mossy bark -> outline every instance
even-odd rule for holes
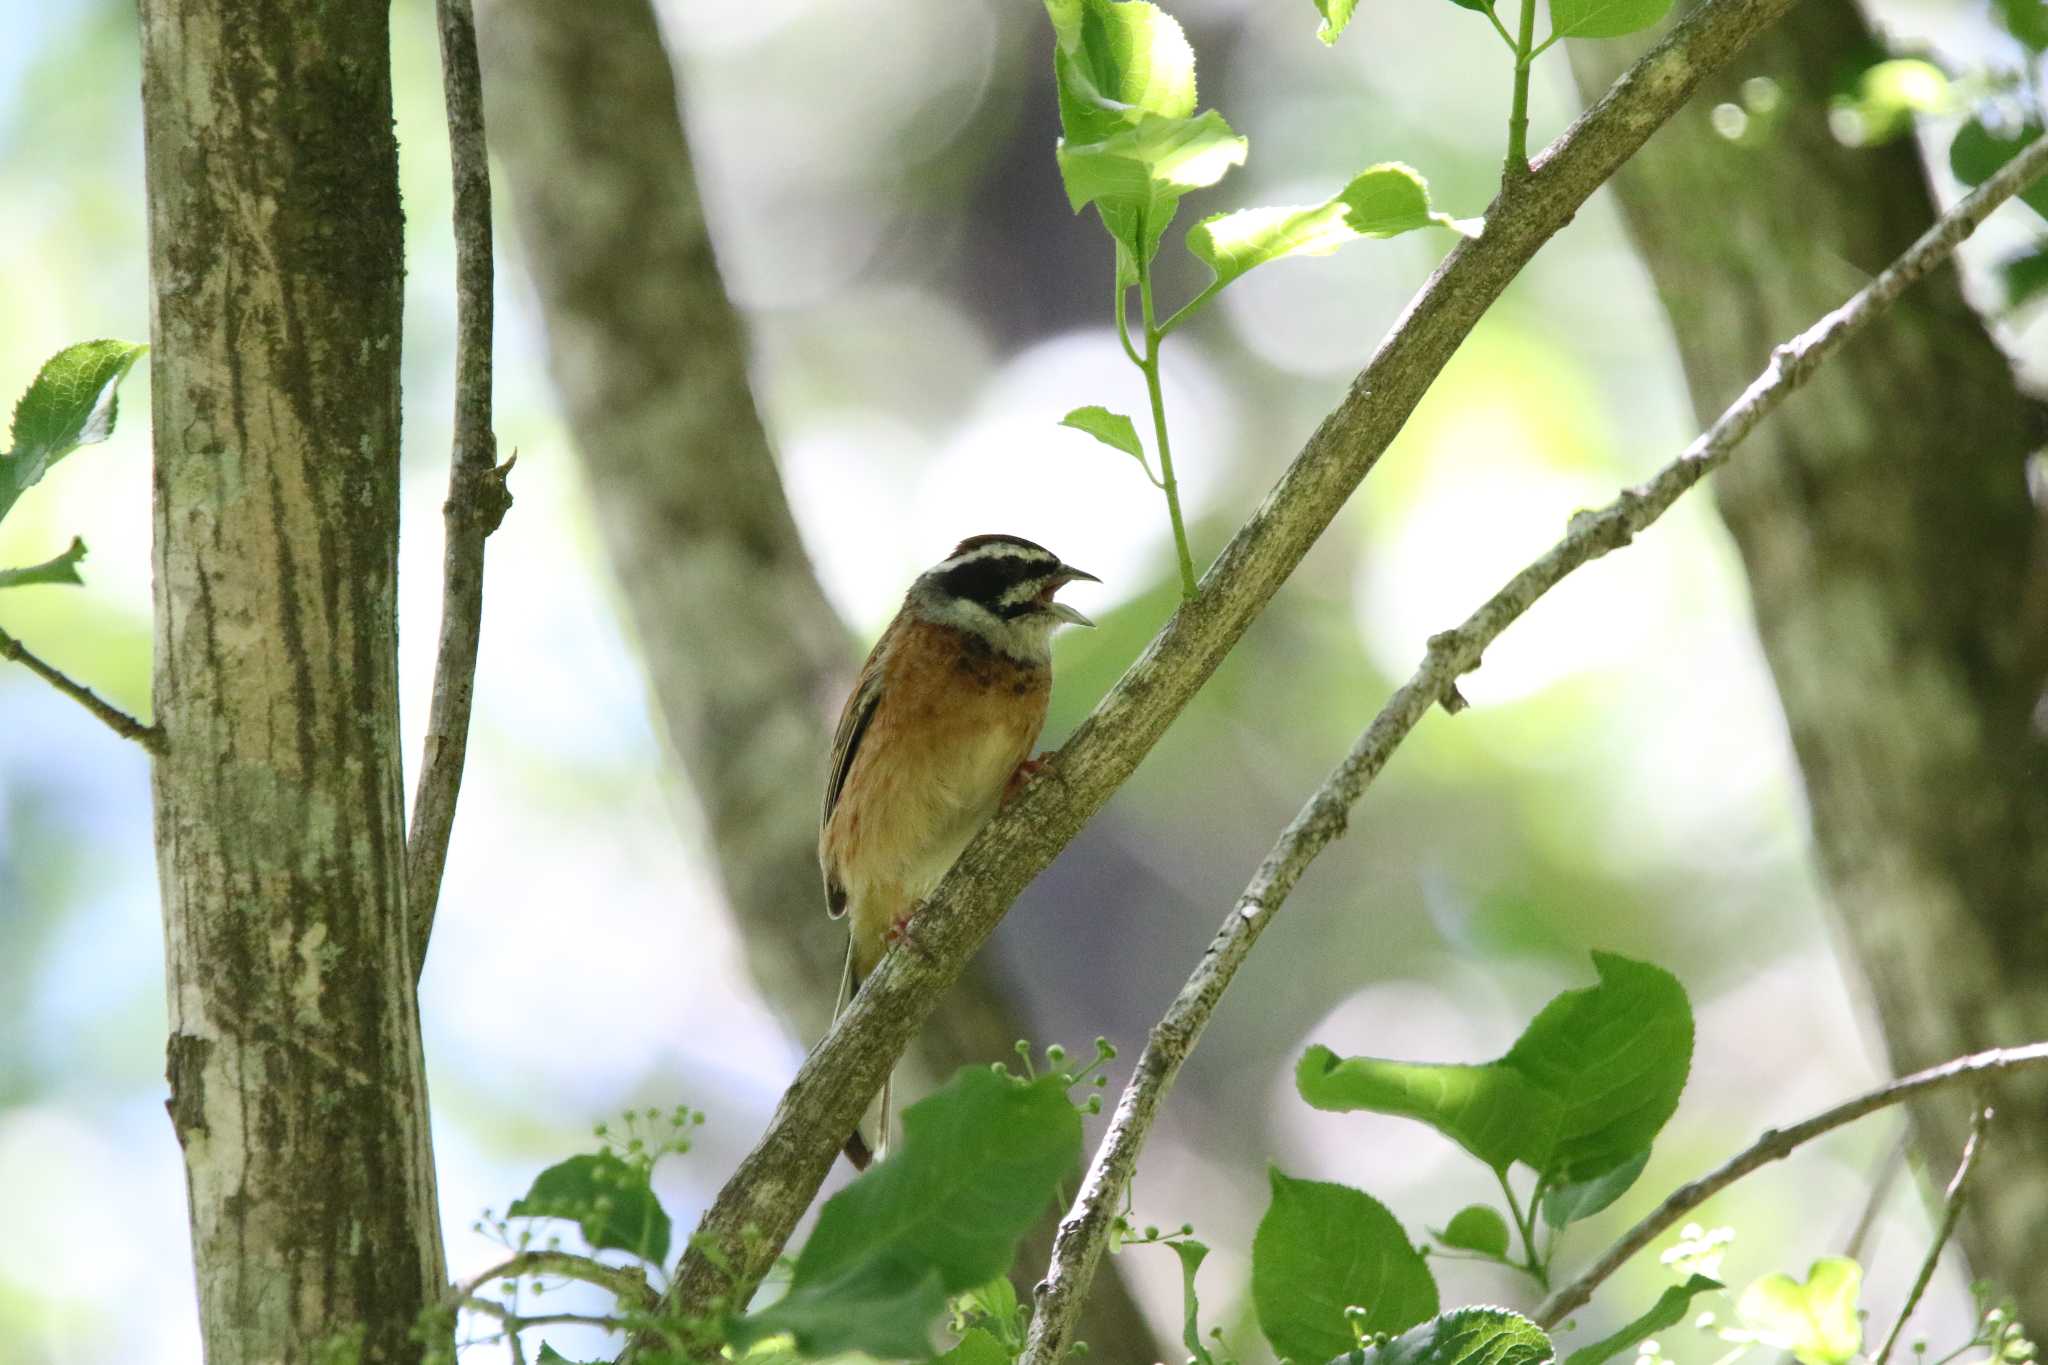
[[[153,778],[169,984],[171,1117],[184,1151],[203,1338],[208,1362],[417,1359],[411,1332],[444,1283],[420,1034],[408,948],[395,651],[402,241],[385,4],[370,0],[279,7],[248,0],[141,0],[151,270],[155,470],[155,709],[167,741]]]
[[[2025,462],[2043,436],[2036,405],[2020,393],[2009,365],[1947,270],[1922,284],[1756,432],[1715,484],[1720,508],[1746,564],[1757,623],[1805,779],[1817,846],[1844,942],[1868,987],[1894,1069],[1902,1075],[1969,1052],[2048,1038],[2048,742],[2038,718],[2044,677],[2043,517],[2027,491]],[[1800,6],[1743,61],[1716,76],[1614,181],[1623,211],[1670,315],[1697,409],[1705,420],[1731,399],[1782,342],[1844,299],[1930,225],[1936,210],[1911,138],[1868,150],[1843,147],[1828,130],[1829,95],[1876,46],[1854,4],[1818,1]],[[2048,1318],[2048,1081],[2031,1075],[1992,1087],[1997,1110],[1961,1239],[1975,1269],[2014,1291],[2029,1322]],[[1941,1180],[1953,1170],[1969,1127],[1973,1096],[1958,1091],[1916,1107],[1917,1134]],[[1599,90],[1628,54],[1609,44],[1572,44],[1582,88]],[[1712,129],[1711,109],[1749,104],[1746,135],[1734,142]]]

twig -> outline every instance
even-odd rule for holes
[[[430,712],[407,849],[407,886],[414,979],[424,967],[462,777],[472,706],[482,611],[484,544],[512,504],[505,482],[513,463],[496,466],[492,409],[493,265],[490,188],[474,22],[470,0],[436,0],[451,154],[457,297],[456,397],[449,495],[443,509],[445,530],[443,611]]]
[[[633,1269],[613,1266],[573,1253],[549,1250],[527,1250],[519,1253],[451,1290],[451,1302],[456,1307],[490,1302],[479,1298],[483,1287],[494,1282],[540,1275],[554,1275],[587,1283],[609,1291],[628,1310],[652,1311],[659,1298],[644,1276]]]
[[[0,630],[0,657],[19,663],[77,702],[121,737],[136,741],[154,755],[164,752],[164,733],[157,725],[144,723],[102,699],[89,688],[77,682],[27,649],[20,641],[4,630]]]
[[[1993,1111],[1980,1103],[1974,1114],[1970,1131],[1954,1175],[1946,1190],[1944,1212],[1933,1241],[1894,1323],[1873,1360],[1873,1365],[1885,1365],[1905,1326],[1931,1281],[1940,1257],[1958,1222],[1977,1155]]]
[[[1048,1274],[1038,1287],[1026,1365],[1053,1365],[1064,1357],[1068,1336],[1158,1108],[1241,963],[1313,859],[1345,829],[1349,812],[1398,746],[1436,703],[1460,710],[1456,679],[1479,665],[1484,649],[1552,587],[1587,562],[1626,545],[1705,475],[1725,461],[1745,435],[1823,362],[1911,284],[1939,264],[1996,205],[2048,169],[2048,137],[2043,137],[1952,209],[1899,258],[1853,298],[1774,352],[1769,366],[1687,451],[1648,481],[1598,511],[1574,515],[1564,538],[1520,572],[1457,628],[1431,638],[1423,663],[1390,700],[1279,838],[1146,1044],[1057,1241]]]
[[[1843,1103],[1787,1129],[1766,1131],[1753,1145],[1718,1168],[1672,1193],[1664,1202],[1621,1237],[1586,1271],[1547,1300],[1532,1317],[1546,1329],[1555,1327],[1565,1316],[1589,1301],[1595,1289],[1629,1259],[1717,1193],[1749,1173],[1782,1158],[1801,1145],[1857,1119],[1939,1088],[1975,1078],[2048,1065],[2048,1041],[1976,1053],[1911,1075]]]
[[[850,1130],[911,1039],[1023,887],[1054,858],[1126,779],[1314,544],[1392,441],[1444,365],[1523,265],[1709,76],[1795,0],[1708,0],[1692,10],[1544,153],[1512,196],[1495,202],[1482,237],[1457,244],[1407,309],[1350,390],[1203,577],[1197,597],[1183,603],[1123,678],[1080,726],[1049,767],[979,833],[829,1034],[806,1058],[764,1135],[725,1184],[697,1230],[668,1290],[667,1304],[684,1316],[705,1317],[714,1303],[745,1302],[811,1202]],[[728,1279],[707,1254],[717,1249],[733,1272]],[[656,1344],[638,1335],[631,1350]]]
[[[1851,1233],[1845,1241],[1842,1254],[1850,1259],[1862,1261],[1878,1216],[1899,1173],[1905,1168],[1911,1144],[1909,1135],[1902,1134],[1898,1141],[1889,1148],[1872,1181],[1868,1196]]]

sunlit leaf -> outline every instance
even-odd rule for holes
[[[1326,45],[1334,46],[1353,16],[1358,0],[1314,0],[1322,20],[1317,33],[1318,38]]]
[[[1563,38],[1604,38],[1620,36],[1638,31],[1656,23],[1669,11],[1673,0],[1551,0],[1550,11],[1554,35]]]
[[[1724,1288],[1720,1281],[1695,1273],[1684,1284],[1667,1287],[1650,1309],[1615,1333],[1595,1343],[1572,1352],[1566,1359],[1565,1365],[1597,1365],[1633,1349],[1636,1344],[1657,1333],[1676,1325],[1684,1318],[1693,1297],[1700,1293]]]
[[[1426,181],[1410,167],[1399,163],[1382,163],[1360,174],[1327,202],[1306,206],[1250,208],[1206,218],[1188,233],[1188,249],[1213,270],[1219,284],[1227,283],[1258,265],[1291,256],[1326,255],[1351,242],[1368,237],[1387,237],[1434,224],[1475,236],[1478,228],[1431,209]]]
[[[1081,1122],[1057,1075],[1026,1083],[981,1067],[963,1067],[944,1088],[905,1111],[901,1146],[826,1203],[811,1237],[797,1256],[790,1288],[774,1305],[728,1324],[730,1342],[739,1347],[788,1331],[806,1356],[860,1350],[885,1358],[929,1355],[929,1329],[950,1295],[964,1292],[1007,1272],[1018,1240],[1051,1202],[1059,1180],[1079,1161]]]
[[[933,1365],[1011,1365],[1012,1358],[1001,1342],[984,1329],[974,1328],[966,1332],[955,1346],[934,1360]]]
[[[1918,58],[1902,58],[1876,62],[1860,74],[1854,93],[1837,100],[1834,108],[1854,115],[1849,128],[1857,146],[1881,145],[1911,132],[1915,116],[1950,112],[1955,102],[1948,76],[1935,64]]]
[[[1408,1331],[1383,1345],[1350,1350],[1335,1359],[1346,1365],[1543,1365],[1554,1358],[1554,1347],[1540,1327],[1521,1315],[1500,1308],[1472,1307],[1446,1313]]]
[[[1214,110],[1189,118],[1150,117],[1099,142],[1062,141],[1056,154],[1071,207],[1077,212],[1091,202],[1106,201],[1109,207],[1132,210],[1164,203],[1169,217],[1171,204],[1189,190],[1210,186],[1245,159],[1247,145]]]
[[[1846,1365],[1862,1345],[1861,1319],[1857,1312],[1862,1268],[1854,1259],[1834,1256],[1813,1262],[1803,1284],[1780,1272],[1751,1282],[1737,1301],[1737,1318],[1765,1344],[1791,1352],[1801,1365]]]
[[[1594,987],[1563,993],[1543,1009],[1501,1061],[1562,1102],[1563,1108],[1551,1149],[1544,1160],[1522,1160],[1544,1174],[1567,1182],[1586,1180],[1609,1171],[1646,1149],[1675,1110],[1689,1071],[1693,1042],[1693,1019],[1684,990],[1670,972],[1612,954],[1595,952],[1592,957],[1601,982]]]
[[[1442,1230],[1434,1234],[1439,1242],[1450,1248],[1473,1251],[1483,1255],[1499,1257],[1506,1253],[1509,1243],[1509,1230],[1506,1220],[1496,1209],[1484,1204],[1474,1204],[1461,1209]]]
[[[75,537],[66,551],[43,563],[16,569],[0,569],[0,588],[45,584],[81,585],[83,581],[76,568],[88,552],[82,539]]]
[[[2005,289],[2009,308],[2020,308],[2048,291],[2048,249],[2037,247],[2001,261],[1998,268]]]
[[[1431,1317],[1438,1309],[1437,1287],[1424,1261],[1391,1213],[1363,1192],[1341,1184],[1293,1179],[1274,1168],[1270,1173],[1272,1199],[1253,1239],[1252,1293],[1261,1328],[1277,1354],[1299,1361],[1328,1361],[1352,1348],[1357,1340],[1345,1309],[1355,1307],[1367,1310],[1364,1331],[1400,1332]]]
[[[50,359],[18,401],[13,415],[12,451],[0,456],[0,519],[4,517],[23,491],[41,479],[51,466],[78,447],[103,441],[112,433],[117,414],[117,386],[147,347],[115,340],[97,340],[72,345]]]
[[[1313,1108],[1335,1111],[1365,1110],[1414,1118],[1435,1127],[1495,1170],[1505,1170],[1513,1161],[1546,1156],[1561,1121],[1562,1103],[1517,1071],[1500,1065],[1422,1064],[1363,1057],[1340,1059],[1323,1045],[1311,1045],[1296,1067],[1297,1090]]]
[[[561,1218],[577,1222],[584,1237],[593,1248],[624,1250],[652,1263],[666,1260],[671,1234],[671,1221],[652,1192],[647,1171],[607,1151],[570,1158],[539,1173],[526,1195],[510,1204],[508,1215]]]

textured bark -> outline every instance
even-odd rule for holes
[[[209,1365],[310,1360],[351,1343],[365,1362],[417,1359],[409,1334],[444,1282],[421,1047],[408,948],[395,658],[402,251],[385,4],[372,0],[278,7],[247,0],[142,0],[142,52],[151,261],[155,464],[155,706],[166,744],[153,775],[168,970],[170,1114],[185,1155],[202,1333]]]
[[[1718,483],[1719,505],[1743,555],[1762,638],[1806,781],[1815,837],[1845,942],[1867,981],[1894,1069],[1905,1074],[1959,1054],[2048,1037],[2048,744],[2034,717],[2043,682],[2038,563],[2042,521],[2026,490],[2024,461],[2041,437],[2036,411],[1947,271],[1919,289],[1758,432]],[[1936,216],[1911,140],[1868,151],[1843,148],[1827,131],[1827,98],[1841,72],[1872,40],[1853,4],[1804,4],[1739,66],[1719,76],[1615,180],[1627,218],[1670,313],[1698,411],[1718,411],[1777,343],[1849,292]],[[2032,1075],[1992,1086],[1999,1115],[1982,1153],[1979,1189],[1960,1238],[1977,1273],[2001,1280],[2036,1325],[2048,1316],[2048,1085]],[[1776,81],[1783,103],[1773,131],[1752,147],[1733,144],[1711,131],[1706,113],[1758,74]],[[1972,1097],[1954,1093],[1916,1107],[1916,1129],[1936,1171],[1954,1169],[1969,1127]],[[1596,89],[1627,54],[1589,43],[1572,53],[1583,86]]]
[[[852,681],[858,651],[818,584],[795,528],[749,383],[747,336],[722,284],[700,204],[671,68],[646,0],[567,6],[552,0],[480,0],[492,137],[520,229],[522,253],[543,301],[554,378],[570,417],[607,552],[640,644],[672,753],[704,808],[715,854],[757,986],[806,1039],[825,1032],[839,983],[847,931],[825,916],[816,848],[819,806],[834,713]],[[973,963],[939,1008],[908,1058],[914,1095],[966,1064],[1005,1059],[1025,1028],[1021,1011],[990,967]],[[1081,1330],[1097,1351],[1119,1361],[1156,1358],[1150,1330],[1121,1281],[1104,1283]],[[1034,1274],[1051,1249],[1051,1218],[1020,1252],[1019,1267]]]

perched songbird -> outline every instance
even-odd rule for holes
[[[1046,717],[1051,684],[1049,636],[1060,623],[1094,624],[1074,608],[1053,599],[1058,588],[1077,580],[1100,582],[1031,541],[1008,535],[979,535],[962,541],[946,559],[917,578],[871,653],[839,720],[823,806],[819,849],[829,915],[849,917],[850,941],[838,1006],[843,1006],[975,834],[1030,771],[1029,758]],[[856,1132],[846,1150],[856,1167],[867,1165],[868,1147]],[[882,1093],[883,1144],[889,1121],[889,1088]]]

